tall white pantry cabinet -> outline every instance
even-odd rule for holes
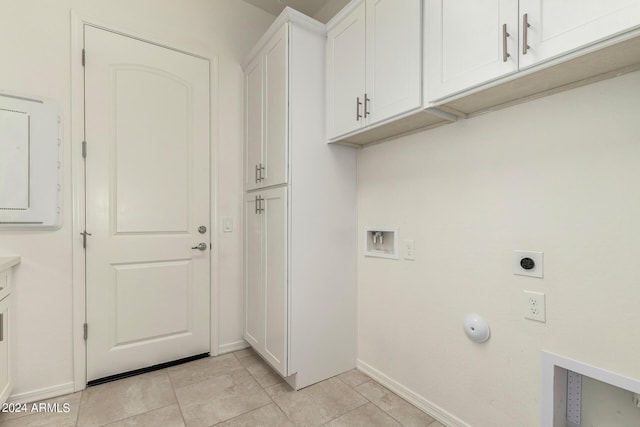
[[[353,148],[326,144],[324,130],[325,64],[326,26],[292,9],[286,7],[248,56],[243,65],[245,76],[245,142],[244,153],[245,187],[244,210],[245,321],[244,338],[294,389],[302,388],[355,367],[356,353],[356,154]]]

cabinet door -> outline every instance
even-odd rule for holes
[[[262,221],[262,216],[259,211],[260,205],[257,194],[245,194],[244,208],[245,212],[245,257],[244,261],[245,271],[245,318],[244,339],[257,350],[264,347],[264,294],[263,290],[262,237],[263,230]]]
[[[524,51],[524,39],[520,45],[520,69],[556,56],[564,54],[587,45],[612,36],[629,29],[640,26],[640,2],[636,0],[565,0],[561,1],[553,0],[520,0],[521,20],[525,13],[530,26],[526,28],[527,43],[530,47]]]
[[[264,115],[265,121],[263,155],[262,162],[264,167],[262,178],[261,187],[266,187],[287,182],[288,150],[288,104],[288,25],[284,25],[282,29],[269,41],[264,50]]]
[[[11,296],[6,296],[0,303],[0,370],[0,403],[4,403],[11,393],[11,374],[10,351],[9,341],[10,303]]]
[[[244,171],[244,184],[245,190],[249,190],[257,188],[261,185],[258,179],[262,162],[263,128],[263,68],[262,55],[258,55],[248,66],[245,71],[245,124]]]
[[[263,192],[263,210],[262,214],[264,223],[263,243],[264,247],[264,295],[265,341],[263,357],[282,375],[287,376],[288,332],[288,320],[287,239],[287,189],[283,187]]]
[[[358,129],[364,125],[364,107],[366,55],[365,32],[365,3],[363,2],[348,16],[328,32],[327,39],[327,134],[330,139]]]
[[[427,34],[427,63],[428,73],[427,100],[435,101],[514,72],[518,69],[517,39],[518,35],[518,2],[514,0],[427,0],[426,22]]]
[[[421,106],[422,95],[421,90],[422,68],[421,39],[422,35],[421,28],[422,18],[421,0],[367,0],[366,7],[366,63],[366,88],[367,96],[370,100],[365,110],[370,114],[368,124],[373,124]]]

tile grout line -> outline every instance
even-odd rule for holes
[[[217,423],[210,426],[209,427],[219,426],[220,425],[236,419],[250,413],[266,407],[272,404],[273,403],[267,403],[267,404],[255,408],[243,413],[237,415],[231,418],[224,420],[220,421]],[[185,425],[186,427],[186,422]]]
[[[78,410],[76,416],[74,425],[75,427],[79,427],[78,425],[78,421],[80,417],[80,413],[85,390],[86,390],[86,384],[84,389],[79,392],[81,393],[80,398],[78,402]]]
[[[334,417],[322,424],[321,426],[325,426],[334,421],[346,415],[363,407],[372,402],[365,398],[366,402],[360,405]]]
[[[378,405],[375,402],[371,401],[358,390],[354,387],[352,387],[353,390],[358,393],[364,398],[366,399],[376,407],[395,421],[401,426],[405,427],[403,423]],[[362,383],[358,385],[358,387],[367,383],[372,382],[374,383],[383,386],[374,380],[370,378],[369,380]]]
[[[272,388],[281,384],[288,384],[284,381],[276,384],[273,384],[267,387],[262,386],[262,385],[240,361],[240,365],[247,371],[252,378],[254,378],[263,391],[267,396],[271,402],[273,404],[279,409],[286,418],[288,420],[295,425],[296,423],[289,417],[285,411],[271,396],[267,391],[268,388]],[[235,352],[233,354],[239,362],[240,360],[235,353]],[[261,358],[260,360],[264,363],[265,363]],[[250,356],[244,357],[246,358]],[[268,368],[271,369],[271,367]],[[265,405],[263,406],[269,406]]]
[[[336,377],[361,396],[369,403],[370,403],[387,415],[392,419],[398,423],[399,425],[404,427],[404,424],[398,420],[374,402],[370,400],[365,396],[358,390],[355,388],[360,386],[369,382],[373,382],[379,384],[374,380],[367,376],[368,380],[356,386],[352,386],[345,381],[341,378]],[[363,406],[365,405],[360,405]]]
[[[175,400],[175,402],[165,405],[148,409],[147,411],[110,421],[102,426],[107,426],[110,424],[121,422],[125,420],[144,415],[157,410],[168,407],[174,404],[178,406],[183,423],[186,427],[186,424],[182,410],[177,399],[177,395],[175,393],[175,389],[167,368],[163,368],[158,370],[147,373],[145,373],[126,378],[121,379],[116,381],[124,381],[130,379],[128,378],[134,379],[141,376],[151,373],[157,374],[160,373],[166,375],[168,381]],[[83,427],[78,425],[80,417],[80,412],[82,400],[81,398],[78,410],[78,414],[76,420],[75,427]],[[100,385],[95,386],[99,387]]]
[[[262,386],[256,377],[242,364],[241,359],[235,353],[237,352],[230,352],[233,356],[247,373],[259,386],[268,398],[270,402],[266,404],[243,413],[235,416],[226,420],[221,421],[211,426],[212,427],[229,421],[245,415],[257,410],[261,409],[272,404],[273,404],[281,410],[287,419],[289,419],[284,412],[271,397],[266,391],[266,388]],[[185,424],[186,427],[186,421]]]
[[[184,414],[176,393],[176,388],[167,368],[167,374],[175,400],[177,406],[181,416],[184,426],[186,426],[186,420],[184,416]]]
[[[258,380],[251,372],[247,367],[243,365],[238,356],[233,351],[233,358],[234,356],[242,368],[255,380],[255,382],[259,385],[263,392],[269,398],[269,402],[272,402],[254,409],[248,412],[238,415],[230,419],[238,418],[251,412],[256,411],[272,404],[282,411],[282,410],[278,405],[271,397],[267,391]],[[248,356],[242,358],[245,359],[250,356]],[[284,414],[285,418],[288,414]],[[242,350],[237,350],[240,351]],[[228,421],[230,420],[225,420]]]
[[[387,388],[373,379],[369,377],[369,379],[355,387],[353,387],[348,384],[347,385],[376,407],[395,421],[401,426],[405,427],[405,424],[403,423],[387,411],[378,405],[374,402],[370,400],[365,396],[358,390],[355,388],[371,382],[378,385],[382,387],[389,392],[398,397],[408,404],[414,407],[415,406]],[[423,411],[416,407],[419,410],[424,413],[428,416],[434,420],[425,427],[428,427],[438,421],[430,414]]]

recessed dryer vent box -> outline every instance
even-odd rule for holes
[[[61,165],[60,161],[61,143],[59,108],[56,103],[4,93],[0,93],[0,229],[13,228],[21,229],[34,227],[39,228],[56,229],[61,226]]]
[[[398,252],[398,227],[371,227],[365,229],[364,254],[365,256],[385,258],[395,259],[399,259]]]

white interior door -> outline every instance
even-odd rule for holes
[[[86,231],[93,234],[87,238],[86,259],[86,280],[88,337],[87,344],[87,379],[92,380],[182,358],[209,352],[210,341],[209,120],[209,61],[194,56],[90,26],[85,26],[85,135],[87,143],[86,172]],[[192,248],[202,243],[202,250]]]

